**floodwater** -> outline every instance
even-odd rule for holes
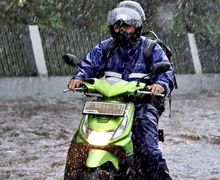
[[[63,175],[67,151],[72,137],[78,125],[79,121],[82,104],[85,99],[83,95],[71,93],[74,95],[69,95],[65,98],[55,99],[39,99],[31,98],[12,100],[0,100],[0,179],[25,179],[46,180],[63,179]],[[169,119],[169,110],[167,102],[167,108],[160,120],[160,128],[163,128],[165,132],[165,142],[159,144],[167,161],[171,174],[174,179],[197,179],[201,180],[210,179],[215,180],[220,179],[220,92],[204,92],[198,95],[174,95],[172,101],[172,115]]]

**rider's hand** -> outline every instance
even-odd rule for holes
[[[82,81],[80,80],[75,79],[71,79],[68,84],[68,86],[69,90],[74,91],[75,91],[75,88],[77,88],[81,86],[82,85]]]
[[[151,93],[155,95],[164,93],[165,89],[160,85],[158,84],[155,84],[147,86],[147,89],[151,91]]]

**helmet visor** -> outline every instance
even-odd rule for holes
[[[118,7],[109,12],[108,15],[107,22],[109,26],[113,25],[119,21],[123,21],[123,22],[136,28],[142,26],[142,19],[138,12],[130,8],[124,7]]]
[[[146,19],[144,11],[140,4],[138,2],[127,0],[121,2],[116,6],[119,7],[125,7],[133,9],[139,13],[142,18],[143,21],[147,20]]]

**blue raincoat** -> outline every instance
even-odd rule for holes
[[[114,39],[110,38],[101,42],[92,49],[80,63],[80,68],[81,70],[76,73],[73,79],[78,79],[83,81],[86,78],[102,77],[104,75],[113,74],[125,80],[129,81],[138,80],[152,71],[150,65],[159,62],[169,62],[167,57],[161,47],[157,44],[153,50],[151,57],[147,61],[151,61],[147,64],[144,58],[144,47],[148,44],[148,40],[145,37],[141,36],[139,40],[136,44],[131,47],[120,47],[114,48],[109,55],[107,61],[105,54],[108,47]],[[158,109],[151,104],[147,103],[138,103],[134,105],[136,106],[135,115],[136,120],[133,126],[132,133],[133,131],[133,141],[135,146],[137,150],[144,158],[144,163],[146,166],[146,170],[149,175],[148,179],[154,179],[156,172],[162,170],[168,170],[165,160],[162,158],[162,154],[158,147],[158,120],[159,116]],[[161,85],[165,89],[165,93],[169,93],[173,90],[174,86],[174,77],[172,69],[171,69],[166,72],[156,77],[153,82]]]
[[[102,41],[92,49],[80,63],[80,67],[82,71],[78,71],[78,72],[74,77],[74,79],[84,80],[86,78],[101,77],[103,72],[115,72],[121,75],[121,78],[128,81],[137,80],[141,77],[141,75],[147,74],[151,72],[150,66],[146,66],[146,62],[144,58],[144,54],[143,51],[148,42],[145,37],[141,36],[141,37],[138,43],[131,47],[117,47],[110,55],[106,62],[105,55],[106,50],[113,40],[112,38]],[[161,74],[154,82],[163,86],[167,94],[168,93],[173,90],[173,73],[171,69],[165,73]],[[153,64],[159,62],[169,62],[167,57],[160,46],[157,44],[154,49],[152,53],[151,59],[149,59],[150,63],[148,64]]]

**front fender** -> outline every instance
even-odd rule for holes
[[[112,163],[117,170],[119,169],[119,160],[116,156],[109,152],[104,150],[98,149],[91,149],[88,154],[88,156],[86,162],[86,166],[90,168],[93,168],[98,167],[104,164],[109,161],[112,162]]]

